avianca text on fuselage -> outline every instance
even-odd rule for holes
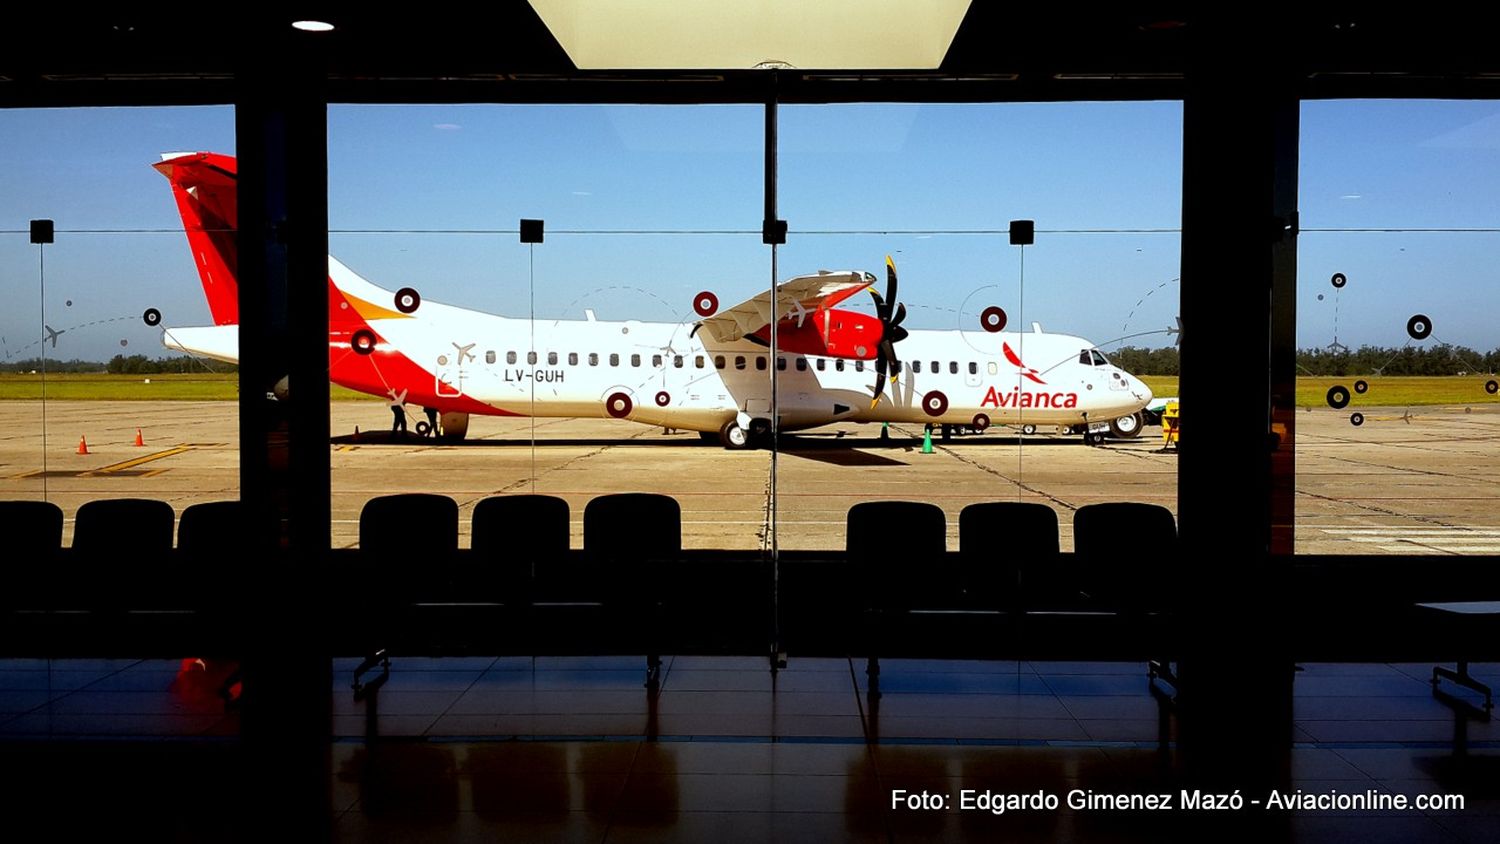
[[[1024,391],[1013,387],[1007,392],[991,385],[980,402],[980,407],[1011,408],[1047,408],[1074,409],[1078,407],[1079,395],[1075,392]]]

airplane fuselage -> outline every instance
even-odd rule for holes
[[[872,408],[870,398],[876,375],[873,361],[783,353],[772,357],[769,348],[747,339],[718,344],[691,324],[626,321],[513,319],[425,301],[417,312],[367,322],[380,339],[372,353],[361,355],[349,344],[332,343],[330,369],[336,383],[376,395],[406,388],[411,402],[450,411],[550,417],[615,417],[680,429],[716,431],[735,417],[770,418],[772,365],[777,367],[780,426],[789,431],[838,421],[932,423],[985,426],[989,424],[1067,425],[1112,419],[1138,412],[1152,397],[1145,385],[1107,362],[1083,338],[1051,333],[915,330],[896,346],[902,363],[895,381]],[[356,299],[379,290],[360,290],[357,275],[345,280],[336,261],[333,274],[339,288]],[[382,346],[407,357],[415,367],[382,366]]]

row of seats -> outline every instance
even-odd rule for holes
[[[1147,505],[1109,504],[1080,508],[1074,519],[1076,555],[1060,556],[1057,514],[1045,505],[1008,502],[969,505],[959,516],[959,554],[948,554],[944,511],[923,501],[858,503],[848,514],[846,562],[784,554],[780,582],[754,553],[682,552],[680,505],[667,495],[632,493],[597,496],[584,507],[582,554],[570,551],[570,508],[564,499],[542,495],[497,496],[479,501],[471,517],[472,552],[458,555],[459,505],[447,496],[416,493],[376,497],[361,509],[358,553],[340,552],[322,574],[203,566],[241,547],[240,502],[196,503],[180,515],[175,556],[172,550],[173,510],[166,502],[135,499],[98,500],[77,511],[72,551],[106,561],[124,547],[141,560],[180,559],[175,594],[157,584],[173,579],[162,567],[98,565],[86,579],[105,584],[92,590],[58,577],[60,600],[38,606],[96,605],[117,611],[158,606],[204,611],[212,630],[233,630],[238,619],[276,607],[288,588],[313,596],[326,587],[335,638],[368,654],[389,646],[401,649],[462,617],[471,604],[466,622],[474,647],[596,647],[651,640],[732,653],[755,637],[773,600],[780,600],[781,640],[804,646],[886,652],[891,637],[865,639],[861,629],[888,630],[904,616],[927,609],[997,611],[1016,617],[1038,607],[1114,611],[1145,606],[1133,597],[1161,582],[1149,569],[1172,557],[1176,531],[1171,512]],[[59,550],[62,534],[62,510],[45,502],[0,502],[0,522],[14,547],[43,552]],[[664,640],[650,634],[660,623],[669,635]]]
[[[240,501],[196,503],[183,510],[179,522],[168,502],[149,499],[123,498],[88,501],[76,511],[72,550],[97,555],[127,547],[135,555],[164,554],[173,548],[174,521],[177,526],[177,549],[191,552],[211,552],[235,545],[239,540]],[[458,550],[458,506],[448,496],[414,493],[383,496],[371,499],[360,512],[360,547],[379,555],[445,555]],[[471,548],[483,555],[505,556],[523,551],[533,555],[562,555],[568,551],[570,510],[565,500],[545,494],[489,497],[476,504],[472,516]],[[613,552],[668,557],[681,551],[681,518],[679,504],[668,496],[625,493],[594,498],[585,509],[585,550],[601,551],[614,545]],[[63,512],[55,503],[40,501],[0,501],[0,522],[8,544],[19,553],[53,552],[62,547]],[[620,528],[644,527],[630,532],[630,545],[616,543]]]
[[[1038,503],[994,502],[967,505],[959,516],[959,552],[968,560],[987,560],[982,578],[997,584],[1024,580],[1026,564],[1035,576],[1059,557],[1059,524],[1054,509]],[[849,512],[846,551],[879,567],[897,565],[913,554],[925,556],[946,554],[946,515],[937,505],[902,500],[858,503]],[[360,547],[382,553],[431,555],[456,551],[458,539],[458,506],[451,497],[413,492],[370,499],[360,513]],[[471,519],[471,548],[483,554],[513,553],[522,545],[544,554],[568,551],[570,511],[565,499],[544,495],[492,496],[476,503]],[[651,556],[671,556],[681,551],[681,510],[675,499],[659,494],[627,493],[598,496],[584,508],[584,551],[618,545],[620,530],[628,530],[629,546],[613,550]],[[132,550],[147,555],[171,550],[175,515],[170,505],[160,500],[125,498],[88,501],[77,510],[72,547],[92,554],[118,548],[126,537]],[[1075,553],[1087,557],[1128,552],[1130,545],[1169,555],[1176,534],[1171,512],[1154,504],[1111,503],[1082,506],[1074,516]],[[0,520],[9,544],[22,551],[43,551],[61,548],[63,512],[56,504],[40,501],[0,501]],[[239,501],[192,504],[181,513],[176,547],[207,552],[224,541],[234,541]]]
[[[960,594],[966,606],[1001,610],[1075,605],[1080,595],[1091,597],[1096,605],[1107,602],[1115,609],[1143,607],[1151,603],[1157,584],[1170,580],[1166,572],[1176,558],[1176,523],[1171,511],[1158,505],[1123,501],[1080,506],[1073,517],[1074,555],[1065,565],[1060,554],[1060,530],[1056,511],[1041,503],[989,502],[967,505],[959,514],[958,572],[944,576],[913,578],[912,562],[941,560],[948,549],[945,512],[934,504],[901,500],[858,503],[849,511],[846,533],[846,559],[875,573],[874,605],[886,608],[952,607]]]

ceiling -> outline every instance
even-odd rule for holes
[[[759,102],[774,98],[782,102],[1128,99],[1180,98],[1192,80],[1244,87],[1287,85],[1304,97],[1371,96],[1500,97],[1500,52],[1492,48],[1500,28],[1494,12],[1434,9],[1344,14],[1295,6],[1255,5],[1253,13],[1187,10],[1158,3],[1100,10],[1048,4],[973,2],[936,67],[893,67],[886,58],[859,67],[860,52],[799,53],[798,66],[773,71],[745,68],[746,53],[708,47],[661,62],[673,67],[626,66],[625,59],[574,59],[528,1],[501,0],[480,7],[438,4],[415,16],[297,5],[295,14],[274,3],[224,7],[215,11],[159,6],[143,12],[113,10],[79,20],[74,10],[44,11],[0,32],[0,106],[231,102],[236,96],[236,75],[272,77],[301,60],[326,69],[331,102]],[[846,15],[808,41],[833,45],[876,43],[892,24]],[[325,19],[337,26],[329,33],[297,32],[287,24],[299,18]],[[775,59],[774,34],[752,53]],[[745,0],[741,7],[780,9],[772,0]],[[682,32],[666,32],[669,41],[683,42]],[[672,30],[657,20],[647,31]]]

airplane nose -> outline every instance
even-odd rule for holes
[[[1147,404],[1151,402],[1154,397],[1153,392],[1145,383],[1133,376],[1129,376],[1131,381],[1132,393],[1141,401]]]

